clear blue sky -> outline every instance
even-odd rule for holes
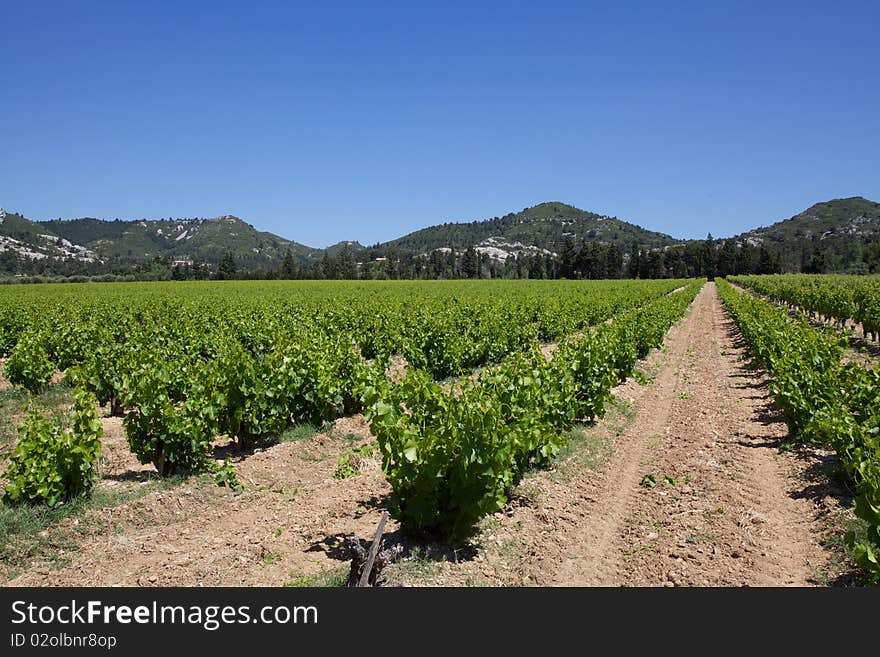
[[[257,227],[317,247],[349,238],[373,244],[434,223],[489,218],[546,200],[562,201],[681,237],[725,236],[787,217],[822,199],[860,195],[880,201],[880,2],[527,2],[183,2],[0,2],[3,33],[0,42],[0,205],[35,219],[89,217],[133,219],[237,214]]]

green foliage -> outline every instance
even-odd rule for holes
[[[235,469],[231,462],[226,459],[217,463],[214,468],[215,483],[220,486],[228,486],[233,492],[238,493],[244,491],[244,486],[239,479]]]
[[[43,503],[54,506],[90,490],[97,475],[97,461],[100,450],[101,425],[95,413],[95,400],[90,394],[77,390],[69,428],[59,419],[48,419],[32,408],[27,418],[19,427],[19,441],[10,459],[5,475],[8,481],[3,499],[12,503]]]
[[[234,278],[237,268],[234,256],[231,250],[227,250],[219,264],[217,277],[222,280],[226,280]]]
[[[785,304],[817,319],[822,318],[842,326],[846,320],[853,320],[863,325],[864,329],[876,339],[880,334],[880,277],[872,276],[787,274],[771,276],[749,276],[731,277],[732,281],[774,301]]]
[[[670,295],[688,281],[511,281],[390,283],[308,282],[225,282],[0,288],[0,329],[5,341],[16,343],[39,333],[49,360],[65,363],[69,383],[88,391],[122,415],[127,442],[142,463],[152,463],[161,474],[211,471],[225,484],[233,483],[232,472],[212,459],[213,443],[224,434],[242,445],[277,438],[298,424],[321,425],[341,415],[396,407],[398,414],[423,413],[423,426],[403,416],[399,427],[389,420],[382,460],[402,464],[395,441],[402,430],[437,443],[420,446],[419,465],[397,472],[399,509],[411,528],[464,534],[479,517],[504,503],[507,488],[526,470],[555,457],[572,422],[601,416],[613,385],[630,374],[636,359],[658,343],[695,294],[696,287]],[[386,368],[404,360],[423,373],[398,387],[386,379]],[[485,368],[479,378],[451,383],[464,397],[447,394],[433,380],[468,373],[474,368]],[[418,509],[435,485],[444,498],[439,512]],[[550,364],[537,349],[538,342],[560,341],[566,335]],[[429,482],[430,467],[457,480]],[[443,445],[444,441],[470,458],[461,464]],[[432,404],[446,415],[431,414]],[[450,424],[459,417],[463,428]]]
[[[289,249],[297,259],[304,259],[316,250],[267,232],[262,232],[236,217],[228,216],[209,219],[124,221],[104,221],[93,219],[62,220],[45,222],[46,227],[69,241],[89,248],[106,257],[114,257],[130,262],[144,262],[156,255],[172,260],[181,258],[220,264],[227,252],[234,258],[235,268],[269,267],[281,262]]]
[[[374,444],[368,443],[356,448],[349,449],[341,455],[338,462],[334,477],[338,479],[345,479],[357,476],[360,472],[360,467],[364,459],[373,457],[376,449]]]
[[[860,197],[850,197],[818,203],[785,221],[778,222],[768,227],[753,230],[739,237],[759,239],[765,244],[775,245],[781,257],[782,271],[799,271],[816,273],[843,272],[861,273],[858,267],[878,273],[879,261],[871,259],[870,248],[880,235],[880,204]]]
[[[647,247],[662,247],[676,243],[675,239],[663,234],[646,230],[638,226],[610,217],[605,217],[559,202],[547,202],[490,220],[458,223],[447,223],[422,229],[387,243],[381,246],[422,253],[439,248],[454,246],[462,250],[483,240],[492,237],[557,250],[564,241],[565,234],[589,235],[594,239],[610,242],[625,249],[634,242]]]
[[[4,370],[5,376],[15,385],[23,387],[32,393],[38,393],[45,389],[57,369],[51,361],[43,339],[39,334],[27,333],[19,338],[17,343],[5,365]]]
[[[382,452],[386,476],[394,491],[390,511],[409,529],[419,532],[434,532],[450,538],[462,538],[479,518],[502,508],[506,501],[505,490],[514,483],[516,458],[515,447],[516,435],[513,427],[506,423],[500,404],[480,386],[464,380],[460,398],[449,395],[424,372],[412,371],[396,385],[373,400],[368,416]]]
[[[873,468],[873,487],[867,483],[862,485],[863,492],[855,500],[854,510],[856,515],[867,523],[867,534],[865,542],[857,541],[852,533],[846,537],[853,550],[853,556],[856,561],[875,582],[880,582],[880,494],[876,485],[878,471],[876,459]]]
[[[613,385],[631,372],[639,354],[659,345],[671,323],[681,316],[700,286],[691,284],[684,292],[668,295],[620,315],[578,339],[562,344],[549,363],[533,343],[531,351],[511,353],[500,366],[487,368],[475,378],[465,377],[454,382],[450,391],[436,384],[429,373],[413,368],[397,383],[383,381],[366,393],[367,414],[383,457],[383,469],[393,491],[389,510],[407,530],[458,540],[466,536],[478,519],[501,509],[508,500],[509,492],[529,468],[545,464],[558,454],[566,439],[566,432],[577,420],[601,416]]]
[[[684,241],[611,217],[588,212],[560,202],[547,202],[486,220],[434,225],[369,248],[345,240],[322,251],[258,230],[235,216],[200,219],[105,221],[91,218],[33,222],[11,212],[0,225],[0,234],[15,238],[27,249],[49,256],[38,260],[18,256],[13,249],[0,254],[0,272],[7,272],[34,276],[27,280],[45,282],[40,276],[129,276],[128,280],[160,280],[217,277],[226,279],[243,277],[280,278],[433,278],[498,276],[524,278],[642,278],[702,276],[788,271],[880,273],[880,204],[858,197],[821,202],[790,219],[718,243],[711,240]],[[487,261],[472,248],[488,239],[507,244],[521,243],[534,249],[504,263]],[[70,258],[71,249],[60,246],[59,237],[96,252],[101,258],[87,261]],[[623,253],[629,253],[630,261],[624,266]]]
[[[174,372],[170,363],[158,359],[144,362],[135,373],[131,390],[127,391],[126,406],[132,407],[123,420],[127,441],[141,463],[152,463],[161,475],[167,476],[180,472],[200,472],[212,467],[209,453],[218,427],[219,403],[217,391],[209,384],[209,366],[203,365],[192,370],[187,399],[179,401],[174,396]]]

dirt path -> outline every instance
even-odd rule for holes
[[[636,418],[626,436],[632,438],[616,456],[627,464],[620,468],[619,491],[612,494],[614,513],[602,518],[600,536],[607,538],[585,553],[603,568],[594,567],[577,551],[561,564],[557,577],[560,583],[618,584],[751,585],[769,586],[810,584],[826,556],[818,544],[819,529],[812,526],[815,510],[813,501],[803,496],[794,456],[780,455],[777,445],[788,433],[764,381],[743,368],[743,351],[735,346],[736,329],[721,305],[715,286],[710,283],[700,293],[691,312],[669,342],[670,362],[635,410]],[[653,475],[653,481],[641,481],[645,475]],[[582,535],[587,542],[589,530]]]

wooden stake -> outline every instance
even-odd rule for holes
[[[375,559],[378,552],[384,528],[388,518],[388,511],[384,510],[371,546],[359,580],[358,587],[364,587],[369,586],[369,580]]]

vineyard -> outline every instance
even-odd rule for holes
[[[836,323],[843,327],[852,324],[861,324],[863,334],[876,341],[880,338],[880,277],[873,277],[838,275],[773,275],[769,276],[733,276],[730,280],[772,300],[809,314],[817,319]]]
[[[751,353],[768,371],[773,379],[771,390],[785,417],[793,441],[818,443],[832,447],[857,493],[854,507],[856,515],[867,523],[866,540],[855,545],[855,557],[859,564],[876,579],[880,579],[880,402],[880,371],[863,367],[855,363],[841,364],[846,341],[837,334],[817,331],[804,321],[797,323],[790,321],[785,312],[749,295],[737,292],[723,280],[719,285],[722,298],[741,331]],[[864,316],[865,300],[875,298],[859,294],[871,288],[850,280],[829,280],[826,288],[820,280],[804,280],[804,287],[812,292],[806,295],[817,305],[806,306],[824,312],[834,305],[826,296],[839,289],[853,290],[852,298],[860,300],[851,306],[840,306],[832,317]],[[797,282],[789,279],[788,284],[796,299]]]
[[[172,488],[209,477],[214,489],[199,489],[220,505],[260,499],[278,486],[257,484],[250,467],[265,462],[289,432],[306,431],[320,437],[344,422],[362,422],[366,432],[357,445],[329,454],[336,466],[322,487],[348,490],[360,476],[359,462],[377,459],[387,509],[410,545],[464,545],[491,518],[507,512],[531,478],[555,471],[581,427],[601,426],[609,408],[615,408],[628,386],[652,390],[639,364],[657,358],[670,330],[696,304],[708,304],[715,290],[694,279],[631,281],[222,282],[7,286],[0,290],[0,350],[3,361],[0,395],[21,403],[4,423],[18,429],[0,448],[5,509],[63,508],[106,488],[104,428],[117,427],[133,459],[149,469],[118,473],[121,480],[167,481]],[[855,560],[870,577],[878,574],[880,499],[878,491],[878,371],[842,362],[843,338],[792,320],[786,312],[719,280],[718,291],[752,355],[773,378],[769,388],[789,427],[789,443],[832,447],[857,493],[854,511],[868,529],[850,540]],[[737,285],[825,317],[859,322],[869,334],[877,329],[877,278],[736,277]],[[277,460],[284,480],[300,481],[310,469]],[[8,529],[1,555],[11,552],[19,538]],[[3,567],[10,575],[30,567],[27,558]],[[45,401],[60,393],[67,401],[50,409]]]

